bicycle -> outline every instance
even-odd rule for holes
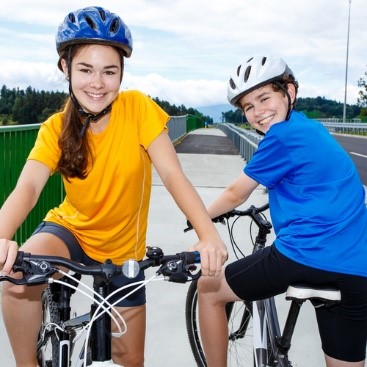
[[[114,276],[123,274],[132,279],[136,277],[140,271],[153,267],[159,267],[154,276],[142,282],[134,282],[128,286],[138,285],[142,287],[159,276],[166,280],[177,283],[185,283],[197,279],[199,275],[195,264],[200,263],[200,255],[196,252],[183,252],[172,255],[165,255],[159,247],[147,247],[146,258],[140,261],[130,260],[119,266],[108,260],[101,265],[86,266],[69,259],[54,256],[34,255],[19,251],[13,268],[14,272],[22,272],[22,278],[18,279],[8,276],[0,276],[0,281],[8,281],[14,284],[31,286],[33,285],[48,284],[42,294],[42,323],[39,333],[37,345],[37,359],[40,367],[82,367],[86,366],[97,367],[105,366],[114,367],[123,367],[113,363],[111,353],[111,320],[118,321],[112,311],[114,305],[108,302],[111,295],[107,296],[109,282]],[[89,313],[79,316],[71,316],[71,309],[70,305],[71,297],[76,291],[80,291],[93,300]],[[82,275],[92,275],[94,295],[90,295],[79,289],[78,284],[88,288],[84,283],[80,281]],[[81,337],[83,330],[87,335],[77,354],[77,342]],[[63,267],[75,273],[72,276],[59,268]],[[59,279],[54,279],[55,272],[64,275]],[[124,334],[125,330],[120,330],[120,334]]]
[[[340,301],[341,297],[339,289],[315,289],[306,285],[295,284],[288,287],[285,298],[291,301],[284,326],[283,331],[280,331],[277,309],[273,298],[252,302],[241,301],[228,303],[226,307],[229,340],[228,349],[228,367],[238,366],[245,367],[249,366],[264,367],[293,367],[288,357],[293,334],[301,306],[307,300],[312,300],[319,303],[319,307],[324,306],[328,307]],[[251,226],[254,222],[257,227],[256,237],[252,240],[253,252],[263,249],[267,242],[267,236],[271,233],[272,225],[263,213],[269,208],[269,204],[259,207],[251,206],[245,210],[233,210],[213,219],[213,221],[226,224],[233,250],[237,258],[245,255],[234,240],[233,229],[235,224],[240,217],[251,217]],[[203,367],[207,366],[200,336],[200,330],[197,318],[197,279],[190,284],[187,294],[185,309],[186,326],[191,349],[198,367]],[[234,218],[233,222],[230,226],[230,218]],[[185,231],[191,229],[190,225]]]

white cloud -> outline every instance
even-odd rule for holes
[[[126,0],[122,1],[106,0],[99,3],[121,16],[131,29],[134,40],[134,51],[131,59],[127,60],[124,86],[140,89],[151,96],[192,107],[226,103],[226,84],[228,77],[236,65],[253,54],[270,53],[284,57],[294,71],[300,83],[300,96],[305,97],[321,96],[343,102],[345,77],[348,10],[348,0],[311,0],[304,2],[289,0],[228,0],[224,2],[214,2],[210,0]],[[1,60],[0,83],[10,87],[31,85],[37,89],[65,88],[54,68],[58,57],[54,48],[54,36],[58,25],[69,11],[90,5],[90,1],[78,0],[65,0],[60,3],[50,2],[45,5],[44,1],[13,0],[2,4],[0,38],[0,54]],[[364,0],[352,0],[351,8],[348,80],[347,94],[349,103],[356,103],[359,89],[357,85],[358,79],[364,76],[367,68],[367,29],[365,25],[367,10]]]

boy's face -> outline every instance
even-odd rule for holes
[[[265,134],[270,128],[274,124],[284,121],[286,118],[288,110],[288,100],[282,91],[274,91],[272,85],[268,84],[249,93],[239,100],[240,105],[243,110],[248,121],[253,128],[262,132]],[[296,95],[293,84],[288,84],[288,92],[291,98],[292,104]]]

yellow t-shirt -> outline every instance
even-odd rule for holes
[[[145,95],[137,91],[125,91],[120,93],[113,103],[110,120],[105,130],[99,134],[93,134],[89,129],[87,133],[93,150],[94,164],[85,180],[75,179],[63,180],[66,193],[65,199],[60,206],[50,210],[44,220],[63,225],[73,233],[88,256],[100,262],[110,259],[119,264],[130,258],[141,259],[145,256],[147,222],[152,179],[152,170],[147,148],[166,127],[169,117],[155,102]],[[61,131],[63,112],[52,116],[41,125],[35,145],[27,158],[42,162],[50,168],[51,172],[55,172],[60,155],[58,140]]]

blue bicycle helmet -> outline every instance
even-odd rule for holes
[[[67,46],[77,44],[101,44],[113,46],[122,50],[125,57],[130,57],[132,52],[132,37],[129,29],[119,16],[101,7],[88,7],[69,13],[64,20],[60,25],[56,37],[56,43],[57,51],[60,56]]]

